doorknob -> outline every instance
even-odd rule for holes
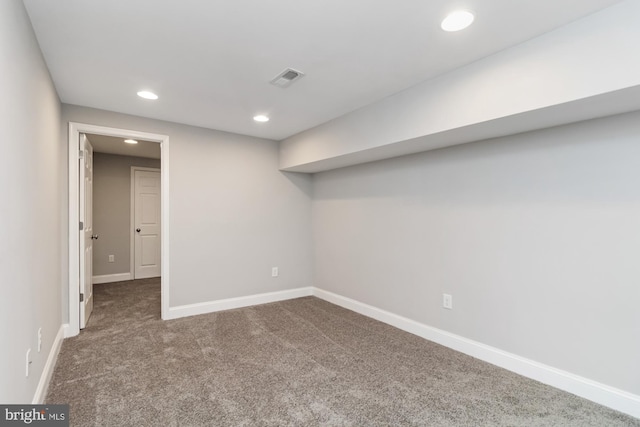
[[[91,236],[91,239],[96,240],[100,237],[96,234],[95,234]]]
[[[137,227],[136,232],[140,233],[142,231],[140,230],[142,229],[138,228]]]

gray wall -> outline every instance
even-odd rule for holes
[[[640,112],[592,121],[315,174],[313,210],[315,286],[500,349],[640,395],[640,200]],[[442,309],[442,293],[453,294],[453,310]]]
[[[60,104],[38,46],[22,2],[18,0],[0,1],[0,110],[0,192],[0,317],[0,403],[24,403],[31,402],[54,339],[61,326],[61,293],[62,263],[61,248],[66,237],[61,234],[60,226],[66,218],[60,217],[63,210],[60,195],[67,190],[62,187],[65,162],[57,135],[60,131]],[[31,348],[32,361],[30,377],[25,378],[25,353]],[[42,328],[43,345],[41,351],[37,351],[37,328]]]
[[[94,231],[100,238],[93,243],[93,272],[95,276],[125,273],[130,273],[130,241],[131,167],[136,166],[160,168],[160,160],[154,159],[99,153],[94,153],[93,195]],[[114,255],[115,260],[112,264],[108,262],[108,255]]]
[[[311,250],[311,176],[278,172],[278,143],[273,141],[82,107],[62,104],[62,122],[65,127],[69,121],[169,135],[170,139],[169,169],[170,190],[170,307],[308,286],[312,285]],[[280,277],[271,278],[271,266],[279,267]]]

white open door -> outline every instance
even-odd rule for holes
[[[161,273],[161,201],[160,172],[156,170],[147,170],[133,169],[134,191],[133,190],[134,246],[134,279],[154,277],[159,277]]]
[[[93,199],[92,195],[93,187],[93,149],[85,134],[80,134],[79,148],[82,154],[79,163],[79,181],[80,185],[79,192],[79,216],[81,223],[81,229],[79,237],[80,252],[80,258],[79,262],[80,272],[79,282],[80,286],[80,329],[85,328],[93,308],[93,286],[92,279],[93,275],[92,268],[93,256],[92,258],[93,241],[99,237],[93,234],[92,219],[92,207]]]

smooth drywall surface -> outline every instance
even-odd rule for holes
[[[311,282],[311,176],[278,172],[278,143],[273,141],[70,105],[62,105],[63,126],[70,121],[166,135],[170,137],[169,195],[170,211],[170,288],[169,303],[171,307],[309,286]],[[279,267],[279,278],[271,277],[271,267]]]
[[[640,1],[628,0],[536,38],[430,80],[378,102],[287,139],[281,143],[280,168],[289,170],[314,171],[371,160],[375,156],[391,157],[404,149],[406,153],[447,145],[459,144],[480,139],[629,111],[640,108],[637,95],[629,97],[624,92],[640,85],[640,56],[631,54],[636,51],[640,33],[637,18],[640,14]],[[602,104],[599,96],[615,92],[619,103]],[[367,152],[372,149],[400,144],[400,150]],[[484,123],[476,136],[463,130]],[[568,104],[569,108],[555,109],[545,115],[541,110]],[[531,121],[520,115],[535,111]],[[583,105],[591,97],[596,105]],[[573,109],[571,103],[584,101]],[[418,139],[422,140],[409,144],[401,143]],[[519,120],[503,120],[514,116]]]
[[[62,237],[60,232],[61,176],[65,164],[59,148],[60,104],[22,3],[18,0],[0,1],[0,112],[0,183],[2,190],[0,202],[0,287],[2,294],[0,301],[0,403],[31,403],[55,337],[61,326],[61,255]],[[31,348],[30,375],[25,377],[26,362],[25,354]],[[43,344],[40,353],[37,347],[37,330],[42,327]]]
[[[131,194],[131,167],[135,166],[155,168],[160,169],[160,160],[146,158],[99,153],[94,153],[93,196],[93,223],[94,231],[99,237],[93,244],[93,272],[94,276],[130,273]],[[109,262],[109,255],[114,255],[114,262]]]
[[[408,318],[635,394],[640,394],[640,261],[640,143],[640,112],[617,116],[330,171],[315,175],[313,209],[315,286]],[[453,310],[442,308],[443,292],[453,296]]]

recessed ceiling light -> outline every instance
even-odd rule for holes
[[[152,100],[156,100],[158,99],[158,95],[149,91],[140,91],[136,93],[138,94],[137,95],[143,98]]]
[[[268,122],[269,120],[269,118],[267,116],[263,115],[257,115],[253,117],[253,120],[257,122]]]
[[[131,139],[125,139],[124,142],[130,144],[137,144],[138,142],[138,141]]]
[[[474,20],[474,14],[467,10],[458,10],[451,13],[443,20],[441,24],[441,28],[445,31],[452,32],[461,30],[468,27]]]

